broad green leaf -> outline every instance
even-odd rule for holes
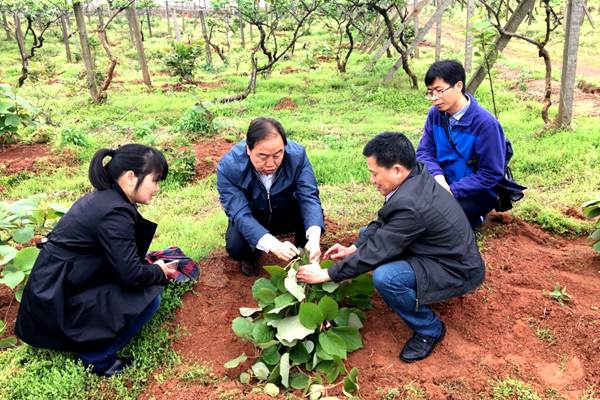
[[[363,327],[363,324],[360,318],[354,313],[350,313],[348,316],[348,327],[359,329]]]
[[[309,340],[305,340],[303,343],[306,349],[309,354],[312,353],[315,348],[315,345],[313,341]]]
[[[309,396],[309,400],[317,400],[323,395],[324,387],[323,385],[317,384],[313,384],[309,386],[309,387],[307,395]]]
[[[279,364],[278,364],[274,366],[274,367],[271,371],[268,378],[267,377],[267,381],[271,383],[275,383],[279,380],[280,376],[280,368]]]
[[[241,355],[225,363],[224,366],[225,368],[230,369],[235,368],[247,360],[247,357],[245,353],[242,353]]]
[[[14,231],[12,237],[15,242],[23,244],[27,243],[33,239],[34,234],[34,230],[33,226],[29,225],[24,227],[23,227]]]
[[[24,290],[25,285],[23,284],[22,284],[18,286],[15,292],[15,298],[20,304]]]
[[[53,203],[48,205],[48,208],[60,215],[62,215],[66,214],[69,209],[69,208],[62,205],[55,203]]]
[[[252,337],[254,342],[258,344],[268,342],[272,340],[274,336],[274,330],[268,326],[264,320],[262,320],[255,323],[252,330]]]
[[[357,368],[352,368],[349,374],[344,378],[343,385],[343,392],[346,396],[350,397],[357,392],[359,387],[358,384],[358,372]]]
[[[333,332],[344,340],[346,347],[346,351],[350,352],[354,351],[363,347],[363,342],[362,344],[361,336],[358,329],[350,327],[336,327],[331,329],[332,333]]]
[[[262,362],[258,362],[254,364],[253,364],[251,368],[255,377],[260,380],[266,380],[268,377],[270,372],[268,367]]]
[[[280,365],[280,370],[281,382],[284,387],[288,388],[289,386],[289,379],[290,363],[289,361],[290,357],[290,353],[286,353],[281,356],[279,367]]]
[[[21,123],[21,119],[18,115],[14,114],[7,114],[5,118],[4,124],[8,126],[19,127],[20,123]]]
[[[268,365],[275,365],[279,363],[281,357],[277,346],[273,346],[264,350],[261,355],[261,359]]]
[[[323,260],[325,261],[321,261],[320,265],[322,269],[327,269],[332,266],[334,265],[334,261],[330,260]]]
[[[13,347],[16,346],[17,342],[17,338],[15,336],[11,336],[9,337],[8,337],[0,339],[0,349],[4,349],[9,347]]]
[[[246,318],[242,317],[236,317],[232,322],[232,329],[237,336],[243,339],[249,340],[253,340],[252,334],[254,326],[253,322]]]
[[[317,344],[316,349],[315,355],[317,356],[319,360],[333,360],[333,356],[327,353],[320,344]],[[313,367],[316,366],[316,364],[314,364]]]
[[[276,296],[276,291],[274,291],[268,288],[259,288],[254,296],[254,298],[258,301],[260,305],[264,306],[272,304]]]
[[[0,278],[0,283],[3,283],[12,289],[16,287],[22,282],[25,277],[25,273],[19,270],[5,268],[2,272],[2,278]]]
[[[305,390],[309,384],[310,383],[310,379],[306,374],[302,373],[298,373],[293,375],[290,380],[290,386],[295,389],[301,390]]]
[[[250,374],[246,372],[242,372],[239,377],[240,382],[243,384],[249,384],[251,378]]]
[[[259,307],[251,308],[245,307],[241,307],[240,309],[239,307],[240,314],[244,317],[248,317],[262,310],[263,309]]]
[[[317,366],[316,370],[325,374],[328,382],[333,383],[337,379],[339,375],[344,369],[343,363],[341,361],[337,361],[323,361]]]
[[[292,295],[289,293],[284,293],[284,294],[277,296],[274,300],[275,308],[274,308],[267,313],[272,314],[276,314],[283,310],[284,309],[294,304],[297,304],[296,298]]]
[[[298,284],[296,277],[297,272],[294,268],[290,268],[288,272],[288,276],[285,278],[284,283],[286,289],[301,303],[305,298],[305,291],[304,287]]]
[[[254,344],[258,347],[262,349],[267,349],[279,344],[279,341],[277,340],[271,340],[269,341],[264,343]]]
[[[264,392],[271,397],[276,397],[278,396],[280,392],[279,387],[272,383],[267,383],[264,388]]]
[[[374,287],[372,281],[371,275],[367,274],[362,274],[351,281],[349,285],[345,288],[344,295],[350,297],[362,295],[371,296],[374,291]]]
[[[9,263],[12,259],[14,259],[18,252],[19,251],[10,246],[6,245],[0,245],[0,265],[5,265]]]
[[[278,321],[277,328],[277,332],[276,337],[281,341],[285,340],[289,343],[295,340],[301,340],[310,334],[314,332],[314,330],[308,329],[303,326],[299,320],[299,316],[291,316]]]
[[[0,335],[2,335],[4,331],[5,327],[5,324],[3,320],[0,320]]]
[[[337,315],[338,311],[338,305],[335,300],[328,296],[323,296],[319,302],[318,306],[322,313],[325,320],[334,320]]]
[[[278,279],[284,275],[285,275],[285,269],[280,266],[276,265],[266,265],[268,266],[263,266],[263,269],[268,272],[271,277],[271,282],[277,281]]]
[[[594,242],[600,240],[600,229],[598,229],[591,234],[589,238]]]
[[[294,365],[300,365],[310,360],[310,356],[305,347],[304,343],[300,342],[295,345],[290,351],[290,359]]]
[[[324,351],[330,355],[341,359],[345,359],[347,355],[346,345],[344,340],[338,335],[331,331],[326,331],[319,334],[318,341]]]
[[[266,288],[276,293],[277,289],[271,282],[271,281],[265,278],[258,278],[254,283],[252,287],[252,295],[255,300],[258,300],[257,296],[257,292],[261,289]]]
[[[39,249],[35,247],[26,247],[28,248],[21,249],[15,257],[12,262],[14,266],[25,273],[29,273],[33,267],[37,258],[39,254]]]
[[[299,311],[299,318],[302,325],[309,329],[313,330],[319,326],[324,320],[324,316],[320,309],[316,304],[312,303],[301,303]]]
[[[599,241],[595,243],[592,247],[595,251],[600,252],[600,241]]]
[[[329,281],[322,284],[322,289],[326,292],[331,293],[335,291],[340,285],[338,283],[331,281]]]

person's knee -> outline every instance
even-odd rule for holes
[[[386,291],[388,289],[390,281],[390,273],[389,269],[384,266],[380,266],[373,271],[372,278],[373,284],[378,292]]]
[[[239,233],[235,227],[230,226],[227,232],[226,237],[226,250],[230,257],[235,260],[241,260],[245,258],[250,250],[250,246],[240,233]]]
[[[406,288],[412,288],[414,281],[414,273],[411,266],[406,262],[399,261],[382,265],[374,270],[372,277],[373,283],[378,292],[393,290],[397,291]]]

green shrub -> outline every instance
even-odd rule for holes
[[[17,131],[22,126],[26,126],[32,123],[34,117],[39,111],[24,99],[14,94],[10,86],[6,84],[0,84],[0,144],[14,143],[18,140]]]
[[[87,135],[79,128],[69,127],[65,127],[61,132],[59,136],[59,146],[62,147],[69,145],[72,145],[82,147],[87,147],[88,143]]]
[[[197,58],[202,54],[202,47],[198,44],[191,45],[191,44],[173,42],[172,45],[172,51],[168,53],[165,59],[165,65],[171,76],[177,76],[181,82],[191,82],[194,78],[194,70]]]
[[[202,137],[209,137],[213,135],[215,131],[213,123],[214,118],[211,112],[206,107],[199,103],[198,103],[190,110],[186,111],[182,117],[177,122],[175,126],[175,130],[181,132],[186,132],[194,134],[190,136],[192,140]]]
[[[588,201],[582,205],[584,215],[588,218],[597,218],[600,214],[600,196],[596,200]],[[591,233],[590,238],[592,246],[597,252],[600,252],[600,219],[597,219],[595,231]]]
[[[187,148],[181,149],[165,148],[163,151],[166,157],[169,167],[169,172],[164,186],[181,186],[192,180],[195,175],[195,171],[196,159],[194,151]]]

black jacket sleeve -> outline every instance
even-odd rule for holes
[[[137,247],[135,239],[135,218],[134,211],[123,207],[118,207],[105,215],[98,227],[98,237],[103,250],[113,268],[113,271],[118,281],[124,285],[134,287],[145,287],[158,284],[166,284],[168,281],[160,267],[157,265],[144,263],[137,254]]]
[[[425,230],[425,225],[420,214],[414,208],[406,207],[393,211],[384,221],[381,216],[381,212],[378,220],[370,223],[367,229],[365,239],[361,241],[355,253],[330,267],[328,272],[331,279],[336,282],[355,277],[361,274],[372,270],[385,263],[401,259],[403,251]]]

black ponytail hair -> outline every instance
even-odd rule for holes
[[[138,180],[136,187],[137,190],[147,175],[154,173],[158,181],[164,180],[168,174],[168,164],[163,154],[159,151],[151,147],[139,144],[127,144],[115,149],[101,149],[96,152],[91,161],[88,175],[92,186],[98,190],[102,190],[110,188],[115,181],[124,173],[129,170],[133,171]],[[112,158],[104,165],[104,160],[108,156]]]

